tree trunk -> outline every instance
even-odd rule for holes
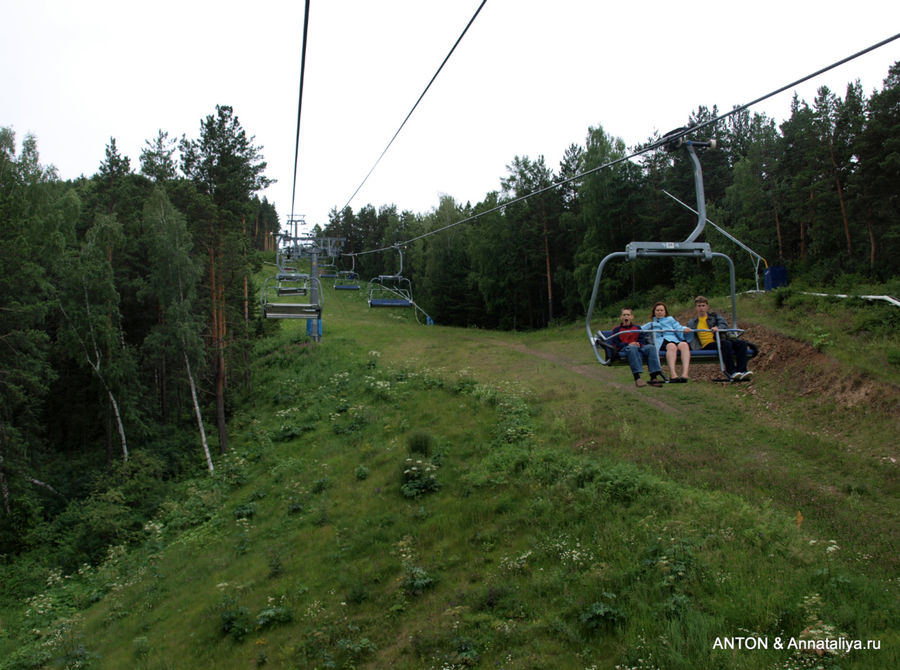
[[[784,260],[784,254],[782,234],[781,225],[777,201],[773,197],[773,207],[775,220],[776,234],[778,246],[779,259],[783,262]]]
[[[112,464],[112,426],[110,406],[104,408],[107,410],[105,415],[106,419],[105,426],[105,465],[108,470]]]
[[[7,482],[2,466],[2,460],[0,460],[0,493],[2,496],[5,511],[7,515],[11,515],[11,511],[10,496]]]
[[[160,389],[161,405],[160,409],[162,422],[167,423],[168,414],[167,391],[167,378],[166,359],[164,354],[161,361],[160,381],[159,383]]]
[[[876,251],[876,244],[870,208],[870,204],[866,201],[865,212],[866,226],[869,239],[870,257],[870,268],[874,269],[875,265]]]
[[[549,244],[549,236],[547,226],[546,216],[543,216],[543,223],[544,243],[545,249],[546,269],[549,319],[548,323],[553,321],[554,315],[553,304],[552,283],[551,264]]]
[[[198,400],[195,383],[188,356],[186,351],[183,351],[183,355],[190,386],[192,400],[200,434],[202,446],[210,474],[214,472],[214,468],[209,449]]]
[[[217,348],[215,382],[216,388],[216,399],[217,427],[220,444],[220,453],[223,454],[227,453],[228,444],[226,419],[225,412],[225,367],[224,344],[220,343]]]
[[[801,262],[806,260],[806,231],[807,227],[811,228],[814,221],[814,191],[810,189],[809,200],[810,204],[809,213],[809,223],[801,221],[800,232],[800,240],[801,244],[800,253]]]
[[[64,500],[66,500],[65,496],[64,496],[50,485],[46,483],[36,479],[32,477],[27,477],[28,481],[35,485],[46,489],[60,497]]]
[[[121,442],[123,453],[123,461],[127,463],[128,457],[128,451],[126,437],[122,420],[117,401],[111,391],[107,388],[108,397],[113,408],[117,426]]]
[[[844,201],[842,185],[839,176],[838,166],[834,154],[833,147],[829,141],[829,149],[833,172],[841,213],[847,247],[848,258],[852,258],[852,252],[851,237],[845,203]]]
[[[210,259],[211,335],[212,339],[211,345],[214,352],[214,380],[216,399],[217,428],[221,454],[225,454],[227,450],[227,431],[225,419],[225,404],[224,400],[225,382],[224,338],[224,314],[220,308],[219,299],[219,287],[216,269],[217,255],[215,247],[212,242],[209,249]]]

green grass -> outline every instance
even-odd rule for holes
[[[418,326],[409,314],[367,309],[360,294],[328,295],[324,342],[306,343],[304,323],[285,323],[257,345],[253,395],[242,399],[230,423],[233,452],[216,462],[217,475],[179,483],[140,546],[115,550],[104,564],[68,579],[57,574],[34,602],[4,611],[0,667],[195,668],[275,667],[462,668],[864,668],[898,666],[897,551],[896,417],[867,408],[835,406],[794,394],[777,374],[759,376],[752,386],[726,387],[700,382],[664,389],[634,389],[627,369],[598,367],[579,323],[536,333],[502,333]],[[822,657],[772,648],[776,639],[796,639],[804,635],[880,641],[882,649]],[[769,650],[722,650],[715,640],[740,636],[766,639]],[[741,316],[760,323],[771,308],[761,301]],[[768,325],[799,319],[783,306]]]
[[[876,379],[895,385],[900,383],[900,309],[886,302],[811,296],[784,287],[772,294],[742,296],[738,308],[742,319],[773,328],[778,331],[812,344],[816,348],[852,368],[863,371]],[[876,289],[871,295],[885,293]]]

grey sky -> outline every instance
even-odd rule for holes
[[[599,125],[631,146],[684,123],[699,104],[729,110],[900,31],[900,5],[872,0],[732,3],[719,1],[606,3],[583,0],[489,0],[406,127],[350,206],[393,204],[419,213],[432,210],[443,193],[473,204],[496,189],[514,155],[543,156],[554,171],[568,144],[583,143],[589,127]],[[155,2],[30,0],[3,3],[4,35],[0,45],[0,125],[13,127],[20,142],[28,131],[37,136],[42,162],[55,164],[64,179],[95,173],[111,136],[136,169],[143,144],[162,128],[173,137],[197,137],[201,120],[220,104],[231,105],[268,160],[268,176],[279,181],[265,193],[285,220],[290,211],[304,1],[159,0]],[[295,212],[324,225],[330,208],[343,206],[365,176],[477,8],[481,0],[312,0]],[[819,86],[826,85],[842,96],[849,81],[860,79],[867,94],[880,87],[890,65],[900,59],[900,39],[796,90],[810,104]],[[792,91],[752,109],[782,120],[787,117]]]

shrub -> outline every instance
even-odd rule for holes
[[[893,347],[887,349],[887,358],[888,362],[892,365],[900,366],[900,348]]]
[[[275,625],[289,623],[293,620],[293,614],[291,609],[285,606],[270,606],[262,610],[257,616],[257,625],[260,629]]]
[[[252,621],[250,611],[245,607],[238,604],[236,597],[227,595],[223,597],[220,617],[222,633],[227,636],[229,635],[236,641],[241,642],[252,630]]]
[[[318,494],[323,492],[327,490],[331,486],[331,482],[327,476],[323,476],[323,477],[314,482],[311,488],[311,492],[314,494]]]
[[[347,638],[338,640],[337,645],[343,651],[352,659],[357,660],[368,654],[377,650],[377,646],[367,638],[364,637],[357,640],[347,639]]]
[[[233,512],[235,519],[248,519],[254,517],[256,506],[255,502],[249,502],[244,504],[237,506]]]
[[[603,600],[592,603],[580,616],[580,621],[587,627],[592,630],[609,629],[623,622],[625,617],[623,612],[619,609],[611,605],[609,601],[615,600],[616,596],[613,593],[603,592]]]
[[[426,590],[434,586],[435,580],[422,568],[418,566],[407,566],[405,575],[401,583],[402,588],[405,593],[410,596],[418,596]]]
[[[416,498],[422,495],[440,490],[440,486],[435,474],[437,466],[432,463],[408,458],[405,463],[401,478],[401,493],[408,498]]]

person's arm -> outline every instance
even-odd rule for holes
[[[694,328],[696,325],[694,323],[692,327],[692,322],[689,322],[685,329],[685,334],[684,338],[686,342],[691,343],[694,338]]]
[[[621,349],[621,343],[620,339],[617,335],[620,330],[620,326],[615,326],[611,331],[610,338],[608,338],[612,340],[612,345],[615,349],[617,351]]]

